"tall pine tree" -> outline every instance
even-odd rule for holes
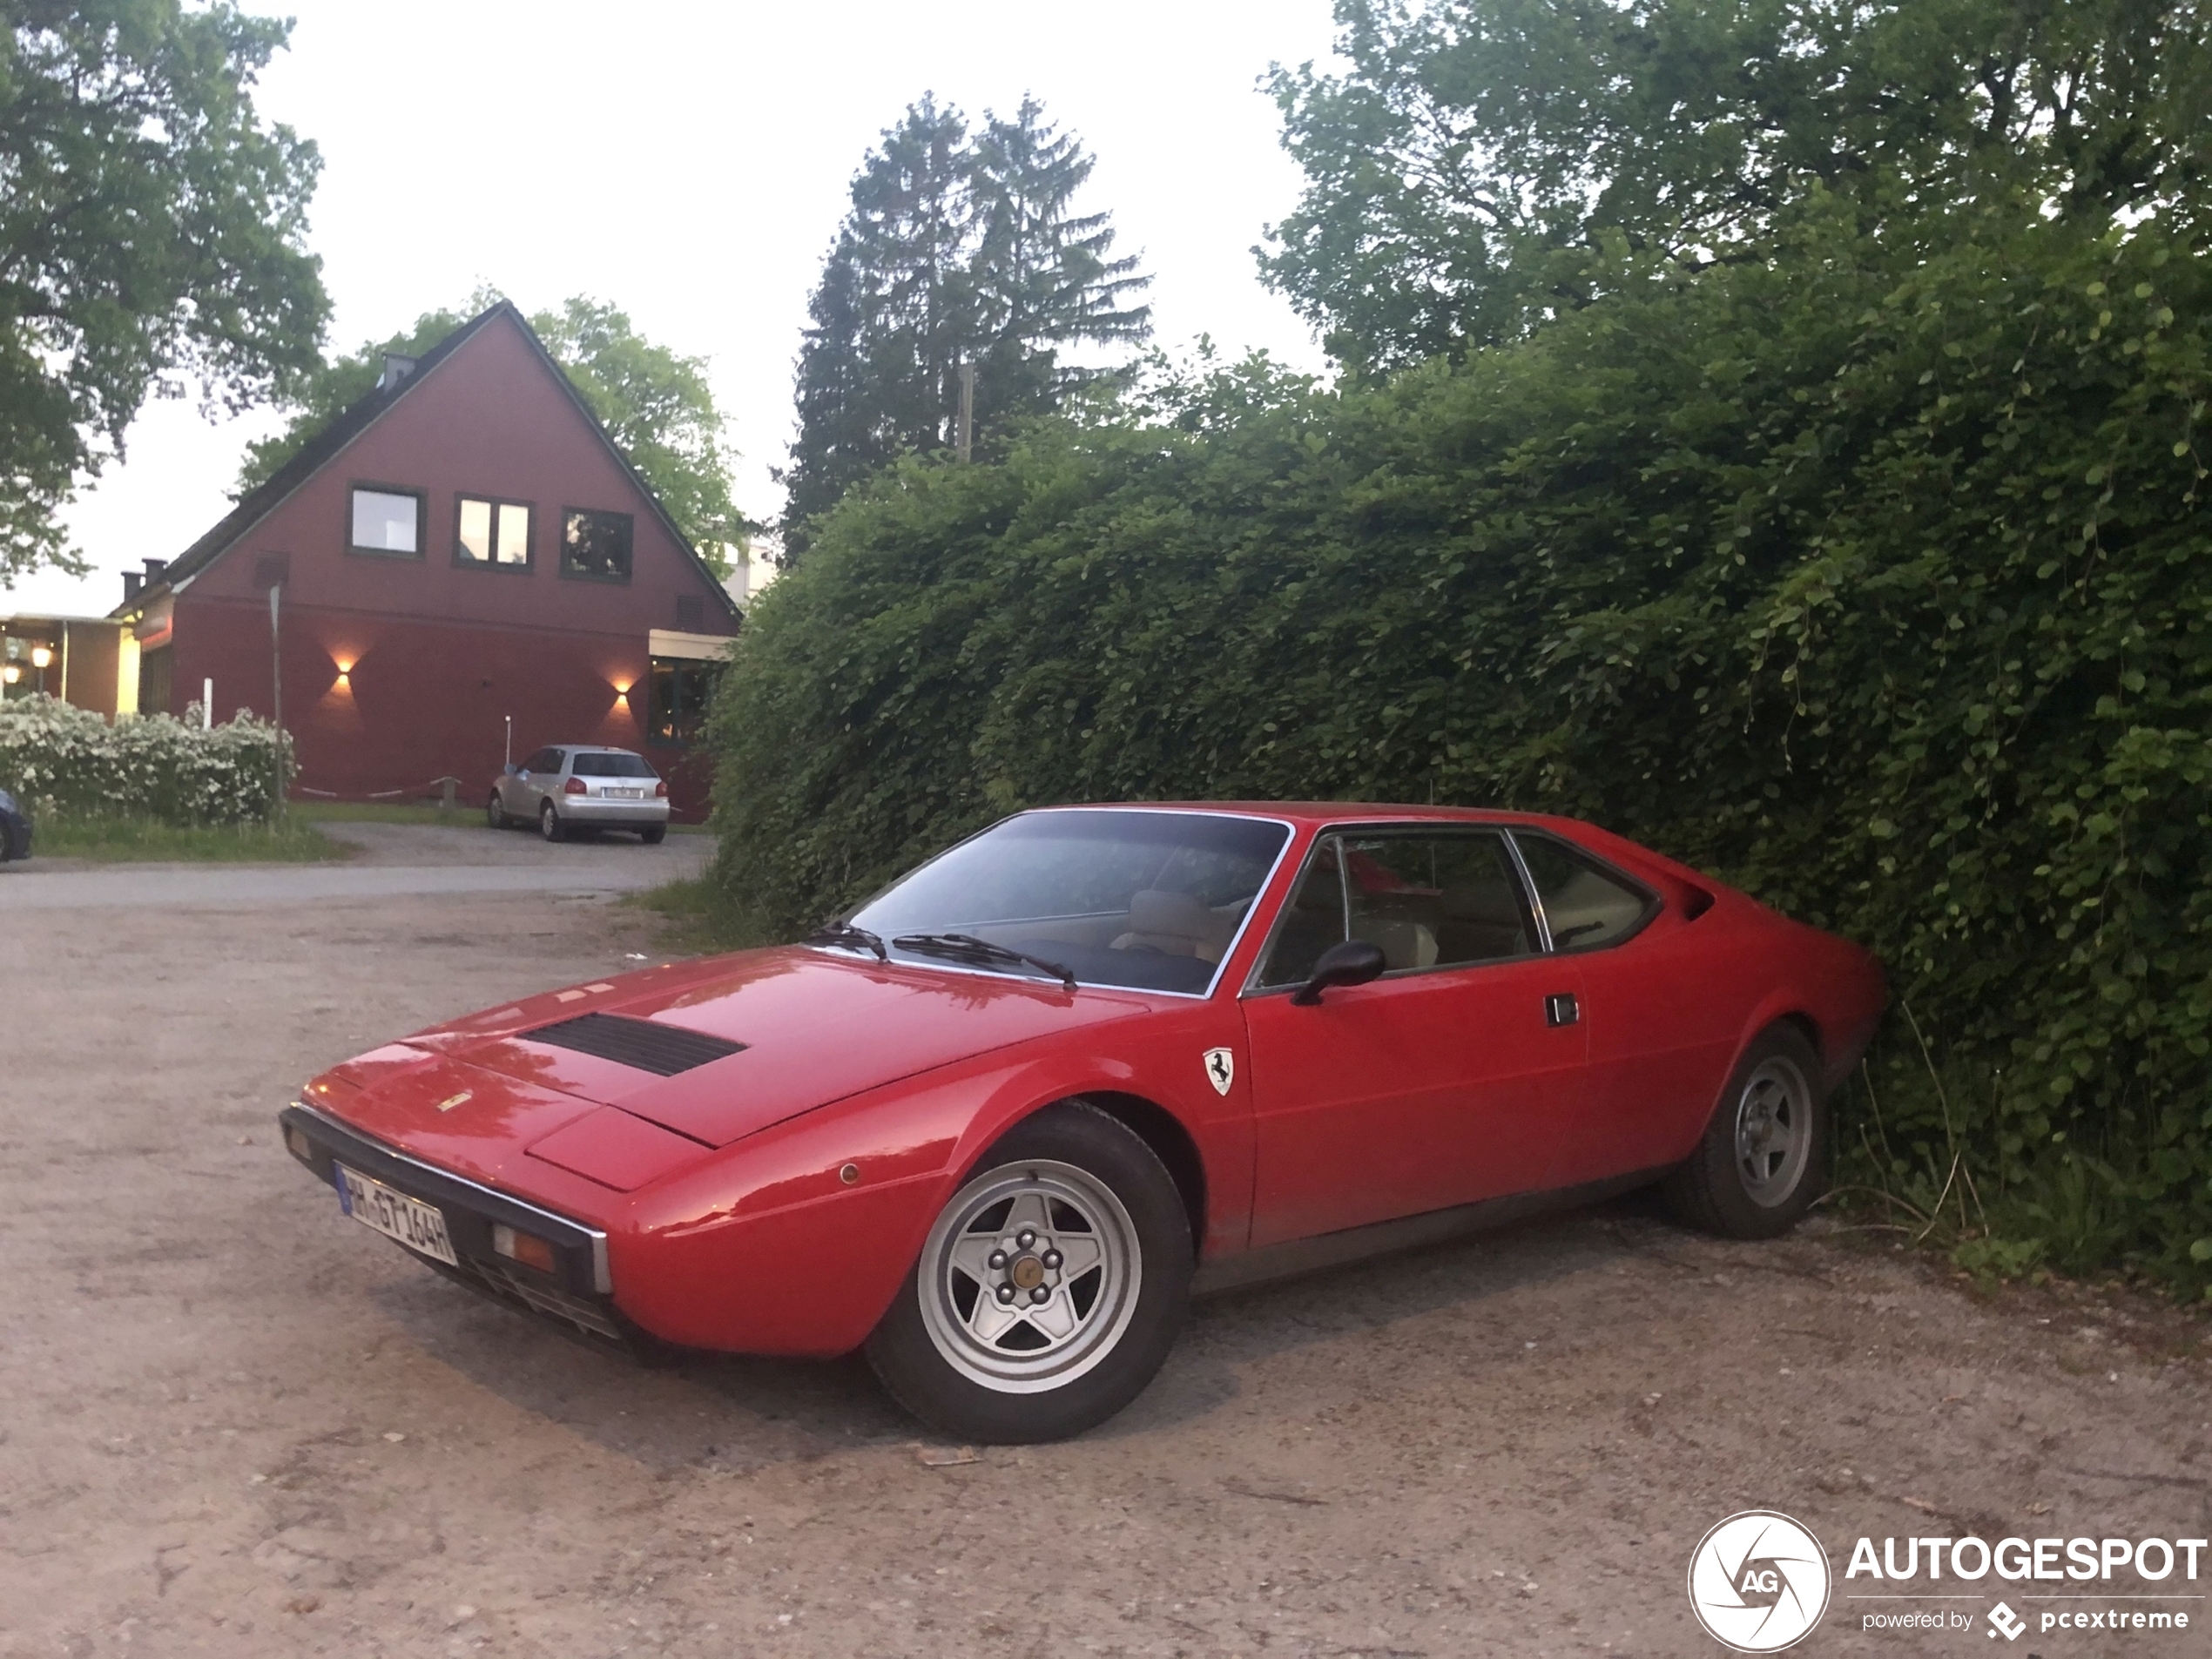
[[[779,478],[788,490],[784,527],[788,552],[804,551],[806,521],[833,503],[849,486],[903,453],[942,449],[954,442],[962,365],[975,365],[977,442],[1015,414],[1048,411],[1099,372],[1060,362],[1065,346],[1136,343],[1149,336],[1149,308],[1134,299],[1149,282],[1132,257],[1115,258],[1109,214],[1076,214],[1071,205],[1096,165],[1073,135],[1059,132],[1029,98],[1009,121],[986,113],[981,131],[972,133],[962,114],[925,96],[867,156],[851,186],[851,204],[813,296],[796,377],[799,433]]]

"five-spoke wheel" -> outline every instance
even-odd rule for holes
[[[1804,1033],[1793,1025],[1777,1024],[1752,1042],[1723,1091],[1697,1150],[1667,1178],[1663,1190],[1676,1214],[1690,1224],[1739,1238],[1771,1238],[1792,1227],[1820,1194],[1827,1170],[1829,1124],[1817,1054]]]
[[[1019,1442],[1061,1438],[1103,1421],[1135,1397],[1163,1363],[1181,1320],[1194,1263],[1190,1216],[1159,1156],[1129,1127],[1085,1101],[1063,1101],[1013,1128],[940,1211],[902,1292],[867,1343],[868,1359],[894,1395],[922,1419],[964,1440]]]

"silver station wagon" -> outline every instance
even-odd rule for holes
[[[646,845],[663,841],[671,813],[667,786],[645,758],[633,752],[599,745],[564,744],[542,747],[495,781],[486,806],[487,822],[496,829],[535,822],[545,840],[558,842],[575,833],[605,829],[633,830]]]

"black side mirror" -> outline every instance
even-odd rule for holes
[[[1332,987],[1357,985],[1371,981],[1384,974],[1387,964],[1383,950],[1373,943],[1363,941],[1345,941],[1329,948],[1318,959],[1310,977],[1290,998],[1293,1005],[1310,1006],[1320,1002],[1324,990]]]

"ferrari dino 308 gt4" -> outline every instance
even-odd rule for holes
[[[1689,1222],[1743,1238],[1783,1232],[1819,1193],[1829,1157],[1826,1099],[1866,1045],[1885,1001],[1879,966],[1860,948],[1791,921],[1682,866],[1586,824],[1521,814],[1359,805],[1085,806],[1021,813],[940,853],[801,943],[663,966],[516,1001],[375,1049],[317,1077],[280,1119],[290,1151],[334,1189],[343,1211],[477,1291],[631,1348],[829,1356],[862,1347],[891,1393],[921,1418],[965,1440],[1020,1442],[1079,1433],[1128,1404],[1161,1366],[1192,1292],[1272,1277],[1657,1181]]]

